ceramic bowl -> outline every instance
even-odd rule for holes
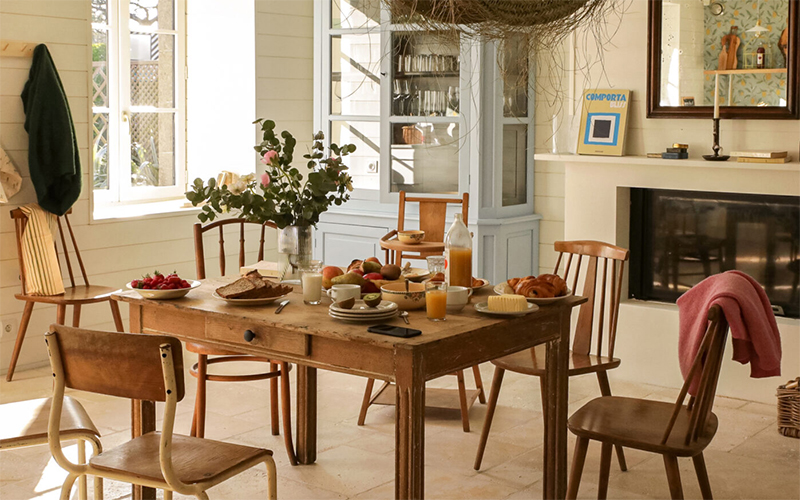
[[[457,286],[449,286],[447,290],[447,304],[446,308],[447,312],[457,312],[462,310],[468,303],[472,292],[472,288]]]
[[[127,284],[127,288],[138,292],[143,298],[163,300],[181,298],[187,295],[191,290],[201,286],[201,281],[187,280],[190,284],[190,288],[186,288],[171,290],[143,289],[133,288],[130,283]]]
[[[406,282],[398,282],[396,283],[389,283],[381,287],[382,299],[396,303],[401,310],[412,310],[424,308],[426,304],[425,297],[425,285],[421,283],[408,282],[408,291],[406,291]]]
[[[402,231],[398,232],[398,239],[401,243],[410,244],[417,244],[423,241],[426,232],[419,230],[409,230],[407,231]]]

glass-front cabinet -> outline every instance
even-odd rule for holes
[[[347,158],[355,189],[350,203],[324,216],[316,238],[316,256],[330,263],[364,257],[352,253],[379,254],[379,246],[371,235],[396,228],[398,193],[402,191],[423,196],[458,196],[465,191],[470,193],[470,226],[487,251],[477,257],[479,269],[490,279],[505,278],[501,275],[538,273],[538,216],[533,213],[533,122],[527,54],[520,44],[506,43],[499,50],[494,43],[478,43],[447,33],[424,31],[413,24],[394,22],[380,0],[315,0],[315,124],[331,142],[356,144],[357,151]],[[511,259],[519,263],[518,269],[498,268],[491,262]],[[485,255],[500,252],[507,255]]]

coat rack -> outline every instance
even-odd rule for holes
[[[0,40],[0,57],[22,57],[29,58],[33,56],[33,52],[37,44],[36,43],[16,41],[6,40]]]

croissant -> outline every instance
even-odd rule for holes
[[[513,289],[515,289],[518,283],[524,279],[522,278],[512,278],[508,280],[507,281],[508,285]]]
[[[552,284],[542,281],[538,281],[535,279],[527,279],[519,282],[514,289],[516,294],[534,298],[551,298],[556,296],[556,289]]]
[[[556,294],[555,295],[556,297],[566,295],[568,289],[566,281],[559,276],[554,274],[541,274],[537,279],[537,280],[551,284],[555,287]]]

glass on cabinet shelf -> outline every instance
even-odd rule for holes
[[[509,39],[503,43],[498,55],[499,59],[500,72],[503,82],[503,118],[523,118],[528,116],[529,61],[527,54],[527,44],[520,39]]]
[[[460,100],[460,62],[458,45],[451,45],[443,42],[440,36],[435,33],[393,32],[392,37],[392,115],[397,116],[458,116]]]
[[[380,47],[378,42],[381,35],[374,33],[366,34],[350,34],[332,35],[330,40],[331,54],[331,88],[330,93],[331,115],[380,116]]]
[[[456,194],[459,190],[459,173],[460,129],[458,123],[438,123],[421,122],[417,123],[392,123],[391,128],[391,149],[390,192],[404,191],[418,193]]]

